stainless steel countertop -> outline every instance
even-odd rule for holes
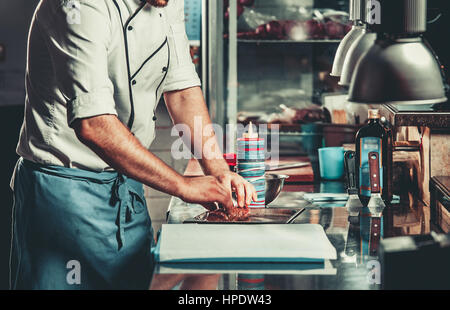
[[[184,289],[196,289],[200,288],[217,289],[289,289],[293,290],[316,289],[380,289],[381,285],[376,283],[376,279],[370,280],[370,276],[375,274],[370,269],[378,264],[378,257],[369,257],[368,252],[368,246],[369,218],[366,209],[359,218],[359,224],[350,224],[347,211],[342,203],[318,204],[310,204],[302,198],[305,192],[311,192],[311,185],[287,186],[278,199],[273,202],[270,207],[275,208],[307,208],[296,220],[293,224],[314,223],[322,225],[329,239],[338,252],[338,259],[334,261],[326,261],[324,265],[292,264],[239,264],[235,263],[225,264],[191,264],[172,266],[156,266],[152,289],[167,289],[180,287]],[[385,210],[383,218],[383,233],[385,237],[413,234],[426,234],[430,232],[430,213],[428,208],[410,196],[407,200],[398,205],[393,205]],[[168,223],[181,223],[186,219],[200,214],[206,210],[202,206],[186,204],[177,198],[173,198],[170,204],[168,219]],[[344,184],[336,182],[315,184],[313,192],[333,192],[338,193],[344,191]]]

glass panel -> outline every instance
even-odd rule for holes
[[[330,77],[334,56],[340,41],[351,28],[348,18],[348,0],[335,1],[319,0],[282,0],[278,1],[264,0],[238,0],[237,5],[237,81],[233,81],[233,75],[227,76],[229,71],[225,73],[225,87],[228,91],[227,105],[233,104],[230,100],[231,87],[237,82],[237,107],[238,115],[265,115],[265,120],[270,113],[279,111],[280,104],[301,109],[310,106],[314,103],[320,105],[323,93],[342,91],[337,84],[337,80]],[[234,63],[234,53],[229,53],[230,49],[228,29],[230,12],[229,1],[225,1],[224,16],[225,31],[224,42],[225,68]]]

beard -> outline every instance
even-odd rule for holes
[[[163,7],[167,6],[167,5],[169,1],[170,0],[146,0],[149,4],[155,7]]]

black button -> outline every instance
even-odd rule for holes
[[[168,68],[167,67],[163,67],[162,70],[164,72],[168,71]]]
[[[153,116],[153,121],[156,121],[157,119],[156,115]]]
[[[136,80],[133,80],[132,83],[132,85],[136,85],[137,84]]]
[[[134,28],[131,26],[129,26],[128,29],[130,31],[132,31]]]
[[[159,13],[160,17],[162,17],[162,13]]]

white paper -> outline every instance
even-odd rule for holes
[[[210,266],[213,264],[201,264],[202,268],[198,268],[197,264],[173,264],[175,263],[158,264],[156,268],[156,273],[159,274],[253,274],[276,275],[336,275],[337,271],[333,266],[329,260],[325,260],[322,268],[298,268],[299,264],[282,264],[287,266],[282,266],[285,268],[277,268],[283,263],[277,264],[271,264],[265,268],[249,269],[245,264],[225,263],[214,264],[214,266]]]
[[[304,194],[303,199],[310,202],[329,201],[347,201],[349,196],[348,194],[344,193],[306,193],[308,194]]]
[[[316,224],[257,224],[253,225],[237,224],[163,224],[156,257],[161,262],[301,262],[322,261],[326,259],[336,259],[336,251],[328,239],[322,227]]]

